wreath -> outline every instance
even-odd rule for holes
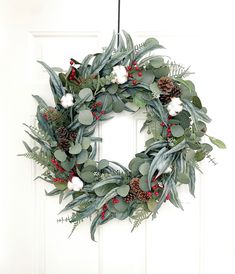
[[[71,59],[68,71],[58,73],[43,62],[38,62],[49,72],[51,89],[56,106],[49,106],[39,95],[32,95],[38,104],[36,116],[37,120],[37,126],[27,125],[26,133],[38,144],[33,147],[23,142],[27,151],[23,156],[33,160],[44,168],[42,175],[37,177],[55,186],[53,190],[45,194],[49,196],[59,195],[59,200],[70,199],[61,212],[72,211],[68,218],[60,218],[74,224],[72,231],[87,217],[92,217],[90,232],[93,240],[97,227],[115,218],[121,220],[128,218],[133,222],[133,229],[150,216],[155,217],[164,202],[169,201],[175,206],[182,209],[182,205],[178,197],[177,186],[181,184],[188,184],[189,192],[194,196],[195,184],[195,169],[200,170],[199,163],[206,157],[213,161],[210,155],[213,148],[210,144],[204,142],[206,136],[212,144],[225,149],[225,144],[220,140],[207,135],[207,124],[211,121],[195,90],[193,82],[184,78],[190,74],[189,69],[175,63],[163,56],[153,54],[154,50],[163,48],[155,38],[149,38],[140,45],[134,45],[131,36],[123,30],[123,36],[119,35],[119,45],[115,48],[116,38],[115,32],[110,43],[101,53],[87,55],[82,62]],[[146,119],[141,130],[146,129],[150,137],[145,144],[145,150],[136,154],[129,164],[128,168],[114,161],[109,161],[105,159],[96,160],[97,143],[103,140],[99,137],[93,136],[98,123],[111,119],[110,112],[119,113],[123,111],[135,112],[133,105],[146,111]]]

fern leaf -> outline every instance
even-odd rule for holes
[[[152,213],[148,211],[142,206],[139,207],[134,211],[132,216],[131,217],[132,220],[134,220],[133,227],[131,231],[132,231],[139,226],[142,222],[148,218],[149,218],[149,217]]]
[[[49,167],[51,164],[51,158],[48,154],[41,150],[37,153],[36,151],[28,152],[24,154],[20,155],[25,157],[26,157],[26,158],[34,160],[36,163],[40,165],[44,168],[49,168]]]
[[[42,142],[50,145],[51,146],[55,146],[55,142],[50,135],[41,128],[37,128],[33,126],[29,126],[25,124],[24,124],[31,132],[32,134]],[[32,137],[31,134],[30,136]]]
[[[179,64],[178,64],[175,62],[167,62],[167,64],[169,67],[170,71],[169,76],[175,78],[173,77],[178,78],[183,78],[189,76],[191,74],[192,74],[189,70],[190,67],[185,68],[183,65]]]

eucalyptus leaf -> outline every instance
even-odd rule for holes
[[[225,143],[222,141],[218,139],[211,136],[208,136],[211,142],[212,143],[218,147],[218,148],[225,149],[226,147]]]
[[[91,125],[93,121],[93,116],[91,111],[87,109],[88,110],[80,110],[78,115],[78,119],[81,124],[86,125]]]
[[[79,97],[82,99],[86,98],[86,101],[89,102],[93,99],[93,93],[91,89],[89,88],[85,88],[81,89],[79,93]]]
[[[154,199],[153,200],[152,198],[148,200],[147,203],[148,208],[152,213],[156,207],[157,203]]]
[[[140,173],[143,175],[147,175],[150,167],[150,164],[146,162],[142,164],[141,164],[139,168]]]
[[[130,189],[129,185],[124,185],[120,186],[117,190],[117,194],[121,196],[122,197],[126,197],[128,194]]]
[[[89,137],[83,137],[82,140],[82,148],[84,149],[88,149],[91,143],[91,138]]]
[[[164,59],[161,57],[156,57],[156,58],[151,60],[150,62],[151,66],[155,67],[153,68],[158,68],[162,66],[164,63]]]
[[[101,170],[109,166],[109,161],[105,159],[101,159],[98,164],[98,169]]]
[[[54,154],[55,158],[60,161],[63,162],[66,160],[67,156],[65,152],[59,149],[55,151]]]
[[[88,158],[88,151],[86,150],[82,150],[77,156],[77,164],[82,164],[86,162]]]
[[[76,144],[72,144],[72,145],[69,149],[69,153],[72,154],[79,154],[80,153],[82,149],[81,144],[77,143]]]
[[[184,135],[184,131],[183,127],[180,126],[180,125],[176,125],[171,127],[171,132],[174,137],[182,137],[180,136]]]

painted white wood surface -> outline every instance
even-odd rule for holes
[[[229,148],[227,152],[216,152],[219,165],[215,168],[204,162],[204,175],[198,177],[197,192],[197,199],[193,199],[187,192],[186,186],[180,189],[184,212],[176,209],[166,202],[156,220],[148,220],[131,234],[131,223],[114,221],[99,229],[97,233],[97,243],[91,242],[89,232],[90,221],[83,222],[70,239],[67,238],[72,227],[68,224],[57,224],[57,214],[60,209],[57,198],[45,197],[44,190],[50,187],[41,182],[32,182],[39,169],[27,160],[15,158],[15,154],[24,150],[20,140],[26,139],[21,122],[30,122],[37,106],[29,94],[38,94],[52,102],[52,98],[49,92],[48,77],[45,71],[35,62],[39,59],[45,61],[50,65],[66,68],[70,57],[80,59],[90,52],[95,52],[107,44],[116,25],[117,13],[117,1],[104,0],[100,1],[57,1],[53,0],[17,1],[1,1],[0,17],[4,24],[0,31],[2,40],[1,47],[2,76],[1,105],[1,125],[4,133],[0,135],[2,147],[1,170],[1,190],[0,263],[0,274],[76,274],[114,274],[118,273],[129,274],[187,274],[217,274],[222,273],[231,274],[235,272],[234,204],[233,200],[234,180],[231,174],[234,163],[233,154],[234,150],[233,137],[229,134],[231,130],[231,119],[224,119],[220,113],[225,112],[232,117],[234,95],[233,88],[234,41],[232,37],[232,6],[230,1],[172,1],[122,1],[121,19],[122,27],[132,34],[138,43],[152,34],[168,49],[163,52],[178,62],[191,66],[191,70],[197,72],[192,77],[198,87],[198,91],[214,120],[214,124],[210,126],[211,133],[225,140]],[[102,124],[97,132],[104,139],[99,149],[99,157],[119,161],[126,165],[136,152],[143,149],[145,135],[139,133],[145,113],[129,114],[123,113]],[[226,93],[226,106],[220,107],[221,95]]]

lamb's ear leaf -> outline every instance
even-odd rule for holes
[[[101,217],[102,216],[98,215],[93,219],[90,229],[91,240],[92,239],[93,241],[97,241],[95,239],[95,234],[96,230],[99,225],[101,221]]]
[[[35,100],[37,101],[38,105],[44,109],[47,109],[48,105],[46,103],[40,96],[36,95],[32,95]]]
[[[61,98],[65,93],[65,91],[61,81],[59,77],[52,68],[50,68],[47,64],[42,61],[38,61],[47,71],[50,77],[50,83],[53,89],[53,93],[55,92],[58,97]]]

